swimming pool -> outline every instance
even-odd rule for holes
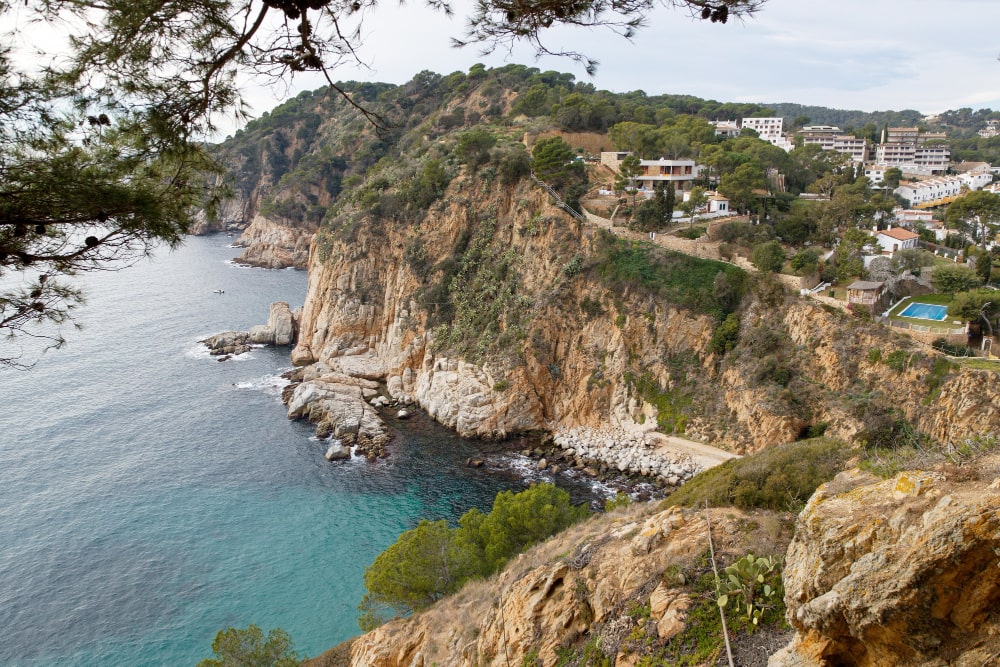
[[[935,305],[916,302],[913,302],[898,314],[903,317],[940,321],[946,320],[947,315],[947,307],[942,305]]]

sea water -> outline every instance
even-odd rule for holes
[[[0,665],[191,665],[211,654],[211,642],[218,629],[251,624],[287,629],[300,653],[314,655],[360,632],[355,624],[365,565],[422,517],[453,520],[473,505],[486,510],[498,490],[522,487],[525,476],[508,472],[517,461],[495,445],[462,440],[420,415],[402,425],[389,417],[398,434],[387,461],[327,463],[309,425],[288,421],[279,400],[289,349],[260,348],[220,364],[196,342],[210,334],[264,323],[272,300],[301,306],[306,286],[305,272],[238,267],[228,237],[189,238],[180,249],[155,256],[123,271],[87,275],[79,281],[89,299],[77,317],[82,330],[66,329],[67,346],[44,354],[31,371],[0,371]],[[464,465],[469,456],[488,459],[481,469]]]

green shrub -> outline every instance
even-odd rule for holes
[[[748,274],[735,266],[721,262],[701,259],[663,249],[646,242],[636,242],[622,239],[602,230],[596,237],[593,256],[595,260],[592,271],[605,286],[615,292],[638,288],[670,304],[686,308],[698,313],[711,314],[720,317],[730,311],[732,302],[739,303],[746,290]],[[721,271],[726,277],[727,289],[717,296],[715,288],[717,276]],[[725,298],[725,304],[719,301]]]
[[[242,665],[265,665],[269,667],[294,667],[300,664],[299,655],[292,649],[292,640],[287,632],[279,628],[274,628],[265,635],[259,626],[251,624],[247,629],[231,628],[218,631],[211,647],[216,657],[200,661],[196,667],[226,667]]]
[[[886,356],[885,363],[892,369],[898,372],[905,370],[908,365],[910,357],[910,352],[903,350],[895,350]]]
[[[785,260],[785,253],[781,245],[776,241],[772,240],[761,244],[755,245],[752,251],[751,260],[752,264],[759,270],[765,272],[779,272]]]
[[[849,448],[842,442],[826,438],[817,438],[779,445],[740,459],[734,459],[698,474],[664,501],[669,506],[702,506],[706,501],[712,506],[733,506],[743,509],[757,508],[794,511],[801,508],[819,485],[831,479],[842,470],[849,455]]]
[[[604,508],[605,512],[610,512],[616,509],[631,506],[632,501],[629,495],[619,491],[615,496],[606,500],[604,504]]]
[[[563,266],[562,273],[566,278],[572,278],[579,274],[583,267],[583,256],[577,253],[568,263]]]
[[[740,318],[734,313],[730,313],[716,329],[713,334],[710,344],[711,351],[718,354],[723,354],[735,348],[739,340],[740,328]]]
[[[406,531],[365,569],[364,581],[367,591],[359,607],[359,623],[366,630],[376,627],[393,611],[405,613],[425,608],[442,597],[456,591],[469,579],[490,575],[504,565],[509,559],[587,516],[590,512],[585,505],[571,506],[568,493],[550,484],[539,484],[517,494],[507,490],[498,494],[488,515],[473,507],[461,517],[457,528],[450,528],[446,521],[422,521],[413,529]]]
[[[690,240],[695,240],[699,238],[704,234],[704,230],[699,227],[695,228],[689,228],[679,229],[676,233],[676,235],[682,238]]]

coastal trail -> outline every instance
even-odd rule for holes
[[[693,461],[704,469],[714,467],[734,458],[741,458],[741,456],[709,445],[687,439],[655,432],[648,432],[645,437],[651,442],[655,448],[656,453],[664,453],[669,452],[689,455]]]

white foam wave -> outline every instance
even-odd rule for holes
[[[215,359],[210,353],[209,348],[200,342],[184,350],[184,356],[193,359]]]
[[[267,394],[272,395],[280,396],[283,390],[291,381],[279,375],[266,375],[261,377],[234,383],[233,385],[236,389],[243,390],[261,391]]]

